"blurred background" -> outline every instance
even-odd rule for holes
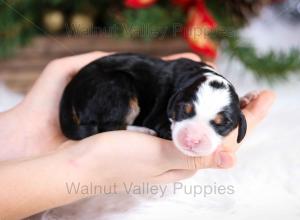
[[[64,0],[0,0],[0,112],[8,109],[20,102],[48,62],[56,58],[97,50],[124,52],[138,52],[158,56],[190,51],[198,54],[204,60],[215,62],[219,72],[227,77],[234,85],[241,96],[251,90],[272,89],[277,95],[277,99],[268,117],[243,144],[237,155],[238,163],[232,170],[202,170],[184,183],[189,184],[232,184],[237,192],[230,196],[215,196],[207,198],[199,197],[195,198],[188,195],[170,195],[165,198],[138,198],[126,195],[122,197],[106,195],[84,201],[77,204],[51,210],[42,214],[35,219],[77,219],[236,219],[300,219],[300,145],[297,139],[300,133],[300,0],[123,0],[101,0],[79,0],[75,2]]]
[[[95,50],[133,52],[138,52],[160,56],[175,53],[190,51],[197,53],[205,60],[214,61],[221,52],[227,54],[230,58],[239,60],[243,66],[260,80],[267,80],[272,82],[286,78],[287,74],[300,68],[299,48],[295,44],[285,51],[268,47],[268,44],[256,46],[247,34],[241,34],[242,30],[249,25],[250,20],[260,15],[261,10],[269,6],[279,18],[279,23],[286,21],[285,25],[298,24],[300,20],[300,5],[298,0],[229,0],[225,1],[215,0],[125,0],[113,1],[79,0],[75,3],[65,0],[29,0],[25,1],[17,0],[0,0],[0,80],[16,92],[26,93],[43,68],[50,60],[60,57],[87,52]],[[284,41],[290,41],[287,37]],[[264,51],[258,50],[264,47]]]

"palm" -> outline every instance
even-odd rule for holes
[[[10,115],[8,111],[7,117],[1,117],[6,131],[1,133],[6,137],[0,144],[5,141],[4,145],[9,145],[8,151],[0,152],[4,157],[9,158],[37,155],[56,149],[69,140],[62,134],[59,124],[59,105],[62,94],[65,87],[70,80],[83,66],[96,59],[103,56],[108,55],[108,53],[98,52],[94,52],[86,54],[80,55],[61,59],[53,62],[47,66],[23,102],[11,111]],[[269,100],[269,107],[274,99],[274,95],[270,93],[266,93],[257,101],[251,104],[244,110],[244,114],[250,118],[250,128],[256,124],[256,121],[247,110],[252,108],[260,110],[255,106],[263,106],[265,102]],[[233,147],[231,143],[235,143],[236,135],[234,131],[225,141],[223,149],[230,151],[237,149],[237,145]],[[195,55],[190,53],[174,55],[164,59],[174,59],[184,57],[192,59],[196,61],[200,59]],[[264,115],[255,113],[263,118]],[[7,118],[7,120],[2,119]]]
[[[23,129],[27,130],[29,132],[22,132],[26,137],[20,139],[27,139],[27,147],[30,149],[34,149],[38,153],[52,150],[60,146],[67,140],[63,135],[60,128],[58,119],[60,98],[66,85],[73,76],[75,74],[85,65],[93,60],[108,54],[109,53],[97,52],[90,53],[66,58],[65,58],[51,62],[45,69],[25,99],[16,109],[17,111],[21,112],[22,116],[25,120],[22,124]]]

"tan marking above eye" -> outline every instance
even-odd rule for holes
[[[222,123],[224,119],[224,118],[221,114],[217,114],[215,118],[214,119],[214,123],[218,125],[222,124]]]
[[[191,113],[193,109],[193,105],[190,103],[186,103],[184,109],[186,114],[187,112],[187,114]]]
[[[80,124],[80,119],[77,114],[74,108],[74,106],[72,106],[72,118],[74,122],[78,125]]]

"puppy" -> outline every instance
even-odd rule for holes
[[[95,134],[108,131],[128,129],[151,134],[163,138],[172,140],[177,148],[183,153],[190,156],[203,156],[211,154],[221,142],[223,138],[238,126],[238,133],[237,142],[241,142],[246,133],[247,124],[244,116],[240,109],[239,99],[234,88],[228,80],[216,73],[212,67],[202,62],[197,62],[187,59],[180,59],[169,61],[138,54],[124,53],[107,56],[96,60],[81,69],[66,87],[60,103],[60,123],[63,134],[70,139],[79,140]]]

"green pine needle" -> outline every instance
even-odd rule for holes
[[[286,78],[290,72],[300,71],[300,50],[296,48],[286,52],[280,52],[270,51],[264,54],[258,54],[256,49],[250,42],[246,42],[236,34],[240,28],[245,24],[233,19],[232,12],[230,7],[221,7],[224,2],[217,0],[206,1],[211,11],[218,22],[220,28],[227,31],[212,33],[212,38],[221,43],[222,50],[241,61],[247,69],[251,70],[259,79],[265,79],[269,81],[281,80]],[[124,8],[122,3],[115,0],[111,1],[107,0],[100,2],[96,0],[90,0],[88,3],[89,8],[96,8],[99,14],[103,26],[114,24],[124,25],[128,28],[133,27],[130,32],[125,32],[124,27],[120,29],[120,36],[148,41],[167,36],[172,36],[172,29],[174,24],[184,24],[187,15],[179,8],[177,8],[167,0],[163,0],[151,7],[144,9],[132,9]],[[44,34],[33,25],[9,7],[1,0],[0,1],[0,58],[12,55],[15,49],[29,42],[32,38],[38,34]],[[86,1],[78,1],[78,4],[70,6],[69,1],[63,0],[50,0],[40,1],[32,0],[20,1],[22,0],[11,1],[5,0],[12,6],[23,15],[36,24],[41,26],[41,20],[45,8],[54,8],[70,14],[75,13],[83,9],[87,3]],[[120,16],[112,16],[120,18],[122,20],[113,20],[109,13],[113,8]]]
[[[258,78],[262,79],[266,79],[269,81],[279,80],[282,79],[286,79],[289,73],[294,72],[300,70],[300,53],[299,49],[294,48],[287,52],[276,52],[272,50],[266,53],[262,54],[258,54],[255,47],[251,43],[247,42],[243,42],[239,37],[232,38],[228,37],[230,38],[226,38],[226,42],[224,50],[234,57],[240,60],[246,68],[252,71]]]

